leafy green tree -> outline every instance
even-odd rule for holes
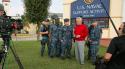
[[[36,30],[38,31],[40,27],[42,21],[47,18],[48,14],[48,9],[50,5],[51,0],[24,0],[25,9],[26,15],[27,20],[31,23],[37,24],[38,29]]]

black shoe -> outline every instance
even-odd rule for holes
[[[92,65],[96,65],[96,62],[92,62]]]
[[[43,56],[43,53],[41,53],[41,56]]]
[[[60,57],[60,55],[56,55],[56,57]]]
[[[66,58],[63,56],[61,56],[61,59],[64,60]]]
[[[69,55],[65,56],[69,59],[71,59],[71,55]]]
[[[40,56],[43,57],[43,55]]]
[[[87,60],[90,60],[90,57],[88,57]]]
[[[50,58],[54,58],[54,56],[50,56]]]
[[[68,59],[71,59],[71,56],[67,56]]]

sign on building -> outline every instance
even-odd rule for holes
[[[108,14],[107,16],[106,11],[109,13],[110,4],[110,0],[78,0],[74,2],[71,4],[71,18],[73,19],[79,16],[83,17],[83,18],[85,22],[85,23],[89,24],[93,21],[95,20],[100,22],[100,26],[105,27],[103,28],[108,27],[109,19],[108,18]],[[106,10],[104,8],[101,3],[100,1],[102,1],[105,6]]]

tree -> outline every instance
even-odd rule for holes
[[[26,15],[22,15],[21,17],[23,24],[23,26],[27,26],[25,27],[31,28],[29,26],[29,22],[25,16]]]
[[[51,0],[24,0],[25,9],[26,13],[26,17],[27,19],[30,23],[34,23],[37,24],[38,29],[37,32],[39,29],[41,24],[40,24],[43,20],[47,18],[48,14],[48,9],[50,5]]]

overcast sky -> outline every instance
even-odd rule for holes
[[[14,15],[18,14],[22,15],[24,12],[24,8],[23,10],[24,6],[22,0],[11,0],[10,6],[11,4],[11,10],[10,8],[11,12],[11,15],[16,16]],[[64,12],[63,11],[63,0],[52,0],[50,8],[49,7],[49,12],[60,13]],[[0,0],[1,3],[2,0]]]

